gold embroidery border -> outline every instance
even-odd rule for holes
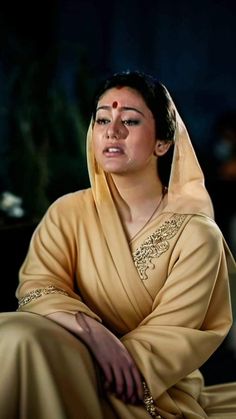
[[[155,403],[152,396],[151,395],[147,385],[145,381],[142,382],[143,386],[144,394],[143,402],[146,409],[146,410],[153,419],[164,419],[157,411],[157,409],[155,405]]]
[[[53,294],[60,294],[68,296],[68,293],[62,289],[54,286],[52,285],[50,285],[44,288],[38,288],[26,294],[21,298],[19,299],[18,306],[18,310],[23,306],[29,303],[34,300],[39,298],[44,295]]]
[[[165,252],[169,249],[169,240],[175,236],[185,220],[187,216],[186,214],[174,214],[169,220],[164,222],[158,229],[149,236],[133,254],[133,260],[142,281],[148,279],[147,270],[156,268],[154,262],[153,264],[153,259],[161,256]]]

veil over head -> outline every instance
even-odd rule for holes
[[[162,212],[168,212],[186,214],[201,214],[214,219],[214,213],[212,203],[209,195],[205,187],[204,176],[191,142],[188,132],[176,108],[172,99],[171,100],[175,110],[176,120],[176,130],[172,163],[168,187],[168,196],[167,203]],[[95,160],[92,141],[92,136],[93,122],[91,121],[88,131],[87,138],[87,157],[89,176],[94,198],[97,208],[101,210],[100,206],[114,208],[114,201],[112,195],[119,193],[115,187],[110,174],[105,173]],[[116,198],[119,199],[117,195]]]

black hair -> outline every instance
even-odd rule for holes
[[[97,104],[99,100],[106,91],[114,87],[129,87],[134,89],[140,93],[146,104],[151,111],[155,120],[156,137],[160,140],[167,141],[174,141],[176,126],[176,116],[172,100],[165,86],[152,76],[143,72],[135,71],[123,71],[125,72],[115,73],[100,84],[94,98],[92,113],[93,119],[95,121]]]

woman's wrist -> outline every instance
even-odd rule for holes
[[[84,329],[81,326],[76,319],[76,315],[72,313],[62,312],[58,312],[47,315],[47,319],[48,318],[54,321],[58,324],[74,334],[75,335],[82,338],[85,333]]]

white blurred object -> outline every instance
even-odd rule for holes
[[[0,198],[0,211],[4,212],[8,217],[15,218],[22,218],[24,215],[24,211],[22,207],[22,198],[18,196],[17,196],[12,193],[8,191],[5,191],[1,193]]]

